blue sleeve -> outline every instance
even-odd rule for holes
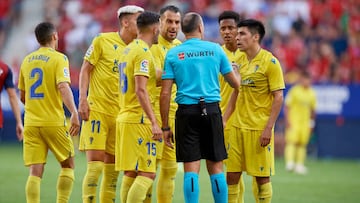
[[[166,79],[174,79],[174,71],[172,66],[171,59],[172,58],[170,52],[168,52],[165,58],[164,67],[162,74],[162,78],[163,80]]]
[[[231,72],[232,71],[232,67],[225,53],[222,48],[219,45],[217,46],[220,57],[220,71],[222,75],[225,75]]]
[[[8,66],[8,73],[5,79],[5,83],[4,84],[5,89],[10,88],[14,88],[13,78],[13,74],[10,68]]]

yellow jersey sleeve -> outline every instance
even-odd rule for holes
[[[102,53],[102,45],[101,47],[102,36],[103,35],[99,34],[93,40],[91,44],[87,50],[85,55],[84,58],[86,60],[91,64],[95,66],[97,63]]]
[[[70,77],[69,62],[67,56],[63,55],[62,58],[60,55],[59,57],[57,69],[56,74],[56,84],[58,84],[62,82],[65,82],[70,83]]]
[[[278,90],[286,88],[285,87],[282,70],[281,66],[278,60],[274,57],[272,57],[268,63],[266,74],[266,75],[268,79],[270,91],[274,91]]]

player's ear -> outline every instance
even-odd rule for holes
[[[253,35],[253,39],[258,42],[260,41],[260,34],[257,33]]]
[[[56,32],[54,32],[52,36],[52,39],[55,41],[59,40],[58,39],[58,33]]]

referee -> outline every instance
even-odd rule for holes
[[[204,27],[202,19],[198,13],[186,13],[181,24],[182,30],[187,40],[182,44],[169,50],[165,60],[164,69],[162,77],[162,88],[160,98],[160,109],[162,121],[162,129],[164,133],[165,142],[167,146],[172,147],[172,132],[168,124],[169,106],[171,95],[171,89],[174,82],[177,87],[177,94],[175,100],[178,104],[178,108],[176,114],[175,129],[176,143],[176,154],[177,162],[184,162],[184,194],[186,203],[197,203],[199,200],[199,190],[198,175],[200,168],[200,159],[206,159],[207,168],[210,175],[213,195],[216,203],[220,203],[228,202],[226,181],[223,171],[223,160],[227,158],[227,154],[224,144],[223,124],[219,104],[220,99],[221,101],[218,76],[221,73],[233,88],[238,89],[240,85],[239,80],[233,71],[229,62],[222,48],[217,44],[211,42],[203,41],[204,35]]]

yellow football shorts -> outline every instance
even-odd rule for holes
[[[35,164],[47,163],[46,162],[48,152],[49,148],[55,156],[58,161],[62,162],[69,158],[74,156],[74,148],[72,140],[70,135],[67,130],[66,126],[37,127],[34,126],[24,126],[24,137],[23,154],[24,164],[27,166]]]
[[[116,125],[116,116],[112,116],[102,113],[94,111],[90,111],[89,121],[83,121],[81,130],[80,139],[79,150],[103,150],[107,153],[113,155],[115,154],[115,147]]]
[[[157,159],[161,159],[170,160],[176,161],[176,157],[175,138],[175,134],[174,135],[174,147],[173,149],[167,146],[166,145],[163,139],[162,140],[157,142]],[[169,121],[169,127],[170,127],[172,132],[175,133],[175,122],[175,118],[171,118],[170,116]],[[157,120],[159,125],[161,126],[161,120],[158,119],[160,119],[157,115]]]
[[[294,126],[287,129],[286,128],[285,138],[287,143],[291,143],[303,145],[307,145],[309,141],[311,132],[311,129],[307,126],[302,127],[298,126]]]
[[[152,140],[152,129],[150,124],[140,124],[124,123],[117,121],[116,145],[115,168],[118,171],[132,171],[151,172],[155,173],[156,171],[157,143],[159,142]]]
[[[241,128],[234,127],[234,133],[229,138],[229,145],[227,165],[227,172],[239,172],[246,171],[248,175],[260,177],[266,177],[271,176],[275,174],[274,161],[274,134],[272,133],[271,141],[269,145],[265,147],[260,147],[260,138],[262,131],[258,130],[241,129]]]

